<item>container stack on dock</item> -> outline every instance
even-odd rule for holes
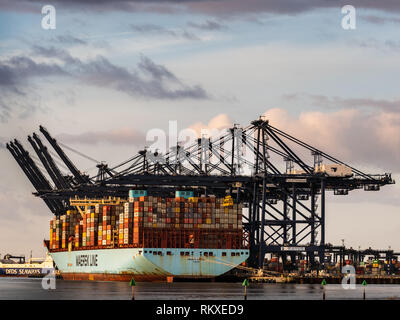
[[[128,201],[115,205],[104,205],[98,204],[88,208],[82,216],[76,211],[71,210],[65,215],[50,220],[50,249],[55,250],[67,250],[70,242],[75,249],[111,247],[120,247],[193,248],[216,248],[237,249],[243,247],[242,213],[242,203],[234,203],[232,199],[201,196],[202,197],[194,197],[192,192],[176,192],[176,198],[148,196],[145,191],[133,190],[129,193]]]

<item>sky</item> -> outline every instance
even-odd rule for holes
[[[42,29],[42,7],[49,2],[1,0],[0,5],[0,222],[0,254],[9,253],[42,256],[45,252],[41,241],[48,237],[51,214],[43,202],[32,195],[34,189],[5,147],[6,142],[17,137],[28,150],[27,135],[38,131],[39,125],[45,126],[59,141],[96,159],[114,165],[132,156],[145,145],[147,131],[158,128],[168,131],[169,121],[177,121],[178,129],[224,128],[237,124],[245,126],[263,114],[273,125],[368,173],[391,172],[394,179],[400,178],[400,97],[398,91],[400,64],[400,2],[395,0],[379,1],[368,0],[347,2],[332,0],[319,1],[203,0],[173,1],[50,1],[56,10],[56,29]],[[379,192],[354,191],[348,197],[328,196],[326,242],[338,244],[344,239],[346,246],[400,249],[399,185],[386,186]],[[356,29],[344,29],[342,7],[351,3],[356,9]],[[66,151],[80,169],[95,175],[95,163]]]

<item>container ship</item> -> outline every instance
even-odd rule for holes
[[[71,200],[71,204],[75,203],[78,210],[68,210],[65,215],[57,216],[50,221],[50,240],[45,242],[49,252],[63,278],[69,280],[129,281],[132,277],[137,281],[164,281],[170,278],[180,278],[191,279],[214,278],[227,272],[245,262],[250,254],[244,237],[242,225],[242,203],[235,203],[230,196],[223,198],[207,196],[194,197],[193,191],[176,191],[175,198],[148,196],[146,190],[130,190],[128,198],[89,199]]]
[[[46,255],[46,259],[38,258],[31,258],[25,263],[25,256],[14,256],[7,254],[0,261],[0,276],[19,277],[41,277],[46,275],[50,273],[54,268],[53,261],[50,255]],[[19,261],[17,262],[11,259],[18,259]]]

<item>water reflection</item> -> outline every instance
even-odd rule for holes
[[[41,286],[41,279],[13,278],[0,278],[0,299],[71,299],[75,300],[98,299],[131,299],[131,290],[128,283],[117,282],[69,281],[57,280],[56,290],[43,290]],[[135,290],[135,299],[170,300],[222,299],[233,300],[243,300],[244,289],[241,283],[216,283],[137,283]],[[322,290],[320,284],[250,284],[247,291],[248,300],[286,300],[290,299],[303,300],[322,300]],[[366,290],[366,299],[400,299],[400,285],[367,285]],[[344,290],[341,285],[329,284],[325,287],[326,293],[326,299],[362,299],[363,288],[359,285],[353,290]]]

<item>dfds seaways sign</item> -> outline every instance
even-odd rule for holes
[[[47,274],[46,269],[38,268],[0,268],[0,275],[15,276],[40,276],[44,274]]]

